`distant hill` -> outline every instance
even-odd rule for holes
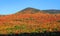
[[[26,8],[18,12],[18,13],[31,13],[32,14],[37,13],[42,11],[44,13],[55,14],[59,14],[60,12],[60,10],[53,9],[47,10],[49,9],[45,10],[41,10],[29,7],[27,8]],[[26,12],[26,11],[27,11],[28,12]]]
[[[52,9],[48,10],[41,10],[44,12],[52,14],[59,14],[60,12],[60,10]]]
[[[29,13],[34,14],[32,13],[37,13],[41,10],[29,7],[27,8],[26,8],[20,11],[17,12],[19,13],[23,13],[21,14]]]

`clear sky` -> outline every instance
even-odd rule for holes
[[[29,7],[35,8],[43,10],[46,9],[59,9],[60,11],[60,0],[0,0],[0,14],[3,14],[1,15],[6,14],[4,15],[8,14],[11,14],[16,13],[16,12],[26,8]]]

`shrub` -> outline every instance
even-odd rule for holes
[[[60,20],[56,21],[59,22],[60,22]]]
[[[39,33],[41,29],[42,28],[38,28],[32,31],[34,33]]]
[[[16,26],[18,25],[14,26],[14,29],[20,29],[20,26]]]
[[[15,27],[14,25],[14,29],[18,29],[16,30],[21,29],[25,29],[27,27],[24,25],[19,25],[21,26],[16,25]]]
[[[12,30],[15,28],[8,28],[5,30],[9,30],[7,31]]]
[[[46,32],[47,29],[46,28],[42,28],[42,32]]]
[[[57,31],[59,29],[57,28],[53,28],[54,31]]]

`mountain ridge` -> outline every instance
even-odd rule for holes
[[[54,9],[50,9],[42,10],[34,8],[28,7],[26,8],[21,10],[13,14],[9,14],[9,15],[13,15],[18,13],[18,14],[22,13],[20,14],[31,13],[32,14],[40,12],[44,13],[53,14],[60,14],[60,10]],[[1,16],[7,16],[5,15],[0,15]],[[27,11],[27,12],[26,13],[26,11]]]

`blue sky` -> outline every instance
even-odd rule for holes
[[[0,0],[0,15],[12,14],[17,12],[18,11],[19,11],[28,7],[31,7],[43,10],[46,9],[59,9],[60,11],[60,0]]]

